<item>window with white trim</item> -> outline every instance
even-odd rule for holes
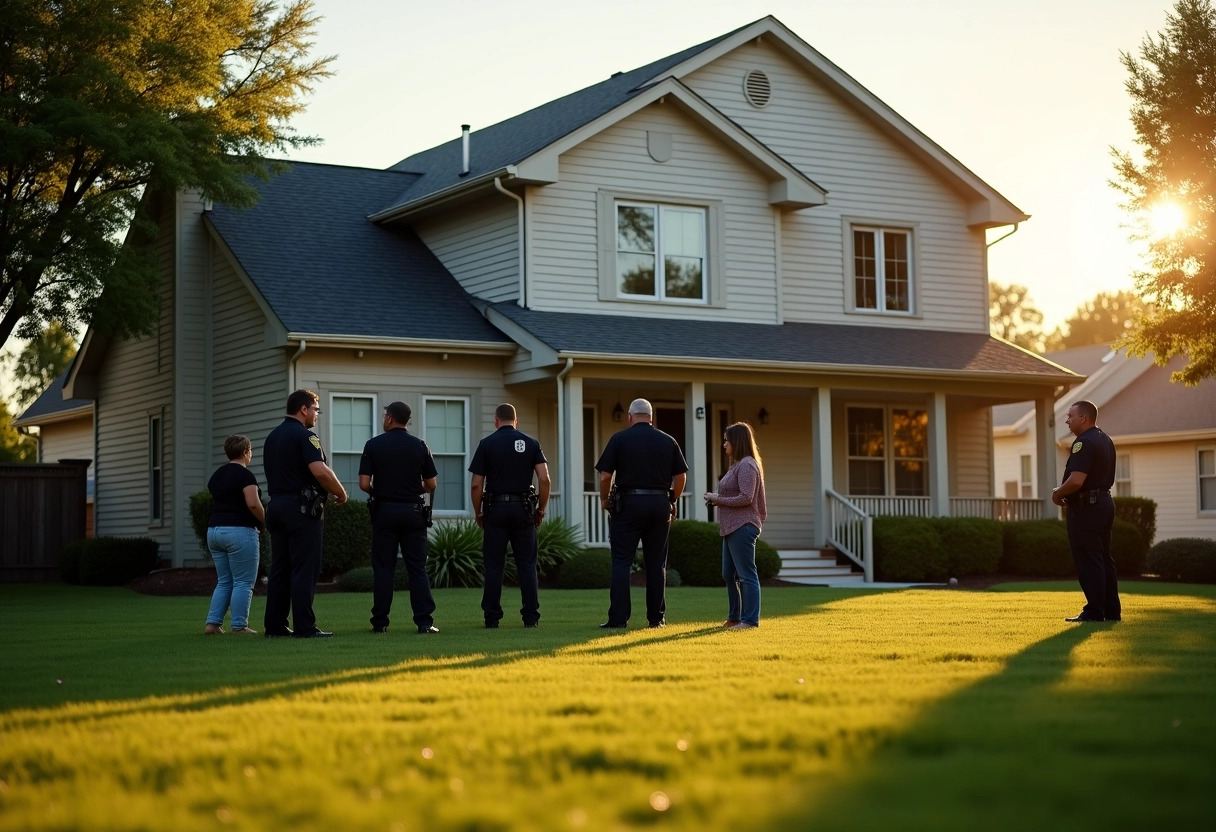
[[[430,449],[436,465],[438,482],[434,497],[434,509],[438,512],[466,512],[468,507],[468,488],[467,469],[469,461],[469,445],[468,424],[469,400],[464,398],[425,397],[423,404],[424,422],[422,435]]]
[[[1020,455],[1020,462],[1019,496],[1022,498],[1029,498],[1033,497],[1032,465],[1032,459],[1031,455]]]
[[[358,473],[361,456],[365,443],[377,433],[376,398],[375,394],[331,394],[328,417],[330,429],[330,465],[352,498],[365,499],[367,495],[358,488]]]
[[[851,229],[851,271],[853,286],[853,310],[888,314],[910,314],[914,311],[913,298],[912,230],[908,229],[853,225]]]
[[[150,525],[157,525],[163,522],[163,418],[159,415],[149,415],[148,422],[148,520]]]
[[[1114,496],[1123,497],[1133,496],[1130,454],[1117,454],[1114,487]]]
[[[1200,512],[1216,512],[1216,448],[1199,448],[1197,456],[1198,470],[1198,507]]]
[[[924,496],[928,494],[927,411],[895,406],[858,406],[847,408],[847,452],[848,494],[859,496]]]

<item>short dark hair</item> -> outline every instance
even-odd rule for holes
[[[286,413],[290,415],[297,414],[303,408],[311,405],[319,401],[319,395],[311,390],[303,389],[298,389],[289,395],[286,407]]]
[[[240,435],[230,435],[225,439],[224,448],[226,455],[229,460],[234,460],[240,458],[247,452],[251,450],[251,442],[246,436]]]
[[[495,416],[499,421],[506,422],[515,422],[517,419],[517,413],[515,407],[508,403],[504,403],[497,406],[495,412]]]
[[[1080,415],[1084,416],[1088,420],[1096,424],[1098,414],[1098,410],[1095,404],[1087,400],[1081,400],[1073,403],[1073,407],[1075,407]]]
[[[385,407],[385,412],[397,423],[403,425],[407,425],[412,417],[412,409],[407,403],[399,401],[393,401]]]

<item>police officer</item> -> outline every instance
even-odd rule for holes
[[[289,395],[285,420],[268,435],[263,445],[263,463],[270,500],[266,513],[272,553],[264,621],[265,637],[294,636],[298,638],[331,637],[333,633],[318,629],[312,607],[320,571],[323,529],[323,507],[327,492],[335,497],[339,506],[347,501],[346,490],[327,464],[320,440],[312,431],[321,412],[316,392],[300,389]],[[294,631],[288,627],[289,607]]]
[[[428,508],[423,498],[437,487],[437,471],[432,454],[424,441],[408,433],[407,426],[413,414],[409,404],[397,401],[385,407],[383,422],[384,432],[365,442],[359,469],[359,488],[373,498],[369,502],[372,524],[373,603],[370,622],[374,633],[387,634],[398,548],[402,553],[408,578],[413,620],[421,635],[440,632],[433,624],[435,605],[426,572]]]
[[[1114,505],[1109,490],[1115,480],[1116,451],[1112,440],[1096,426],[1097,408],[1091,401],[1078,401],[1069,407],[1065,423],[1076,437],[1066,464],[1063,482],[1052,491],[1052,500],[1057,505],[1066,507],[1067,532],[1071,551],[1080,584],[1086,599],[1085,607],[1077,616],[1065,619],[1074,622],[1121,621],[1121,609],[1115,566],[1111,553],[1111,533],[1114,517]]]
[[[684,488],[688,466],[677,442],[671,436],[652,426],[653,408],[648,400],[640,398],[631,402],[628,414],[629,427],[610,438],[595,467],[600,473],[600,495],[603,508],[610,511],[609,529],[612,561],[609,620],[599,626],[603,629],[625,629],[631,613],[629,577],[639,540],[642,546],[646,579],[647,619],[651,628],[665,626],[665,579],[669,531],[677,502]],[[619,494],[619,507],[614,513],[609,509],[613,474]]]
[[[521,614],[525,628],[537,627],[539,616],[536,531],[543,519],[550,493],[551,483],[546,460],[538,440],[516,429],[517,415],[515,407],[504,402],[495,409],[495,431],[480,442],[468,470],[472,473],[471,498],[477,524],[484,529],[482,549],[485,579],[482,606],[486,628],[498,628],[503,613],[501,598],[507,544],[510,543],[517,570],[522,602]],[[540,487],[533,496],[532,483],[534,473]]]

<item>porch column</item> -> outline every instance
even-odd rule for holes
[[[949,465],[947,445],[947,419],[946,396],[941,392],[935,392],[932,396],[931,406],[928,418],[929,490],[931,502],[931,516],[946,517],[950,516],[949,492]]]
[[[706,417],[705,386],[703,382],[695,381],[685,386],[685,430],[689,469],[685,492],[690,494],[691,519],[708,522],[708,510],[700,496],[706,489],[706,473],[710,470],[706,452]],[[699,419],[696,415],[699,411],[702,415]]]
[[[833,485],[831,406],[831,389],[821,387],[811,390],[812,476],[813,518],[812,540],[819,546],[826,546],[829,529],[826,490]]]
[[[1042,397],[1035,400],[1036,460],[1037,495],[1042,504],[1040,516],[1045,519],[1057,517],[1059,510],[1050,499],[1051,491],[1059,482],[1054,413],[1055,403],[1054,398]]]
[[[560,477],[560,486],[564,504],[566,521],[572,526],[582,529],[585,521],[583,497],[584,468],[583,449],[584,444],[583,425],[583,386],[581,377],[572,375],[565,379],[565,424],[560,426],[562,454]]]

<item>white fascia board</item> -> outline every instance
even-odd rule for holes
[[[65,410],[48,413],[26,419],[20,418],[12,420],[10,424],[14,427],[39,426],[78,420],[86,418],[91,419],[93,415],[93,405],[89,404]]]
[[[1027,221],[1030,217],[849,75],[772,16],[768,16],[736,32],[729,37],[663,73],[678,78],[694,72],[752,40],[764,37],[781,48],[824,84],[854,104],[876,124],[930,167],[955,182],[973,196],[968,212],[968,224],[973,227],[990,228]],[[654,84],[663,75],[647,81]]]
[[[1130,445],[1138,445],[1185,442],[1207,442],[1216,441],[1216,426],[1210,428],[1163,432],[1131,434],[1110,434],[1110,438],[1119,447]]]
[[[732,149],[740,154],[765,173],[772,183],[769,194],[770,203],[783,208],[803,208],[827,203],[827,192],[790,163],[757,140],[690,89],[673,77],[666,77],[621,105],[551,144],[517,166],[521,170],[551,171],[555,181],[560,155],[656,102],[669,100]]]
[[[441,352],[474,355],[509,355],[518,348],[515,343],[496,343],[432,339],[384,338],[333,333],[288,332],[284,343],[291,344],[306,341],[309,349],[326,348],[361,348],[370,350],[421,353]]]
[[[507,165],[499,169],[483,174],[458,183],[449,187],[388,208],[367,216],[368,221],[376,223],[405,218],[418,212],[452,200],[462,198],[468,194],[481,188],[492,188],[495,179],[517,179],[517,165]],[[536,180],[531,184],[549,184],[557,179],[547,181]]]
[[[96,399],[98,390],[96,368],[108,347],[110,338],[96,335],[95,331],[90,325],[73,361],[63,387],[63,398],[68,399],[78,398],[85,399]],[[90,365],[90,370],[84,370],[86,364]]]

